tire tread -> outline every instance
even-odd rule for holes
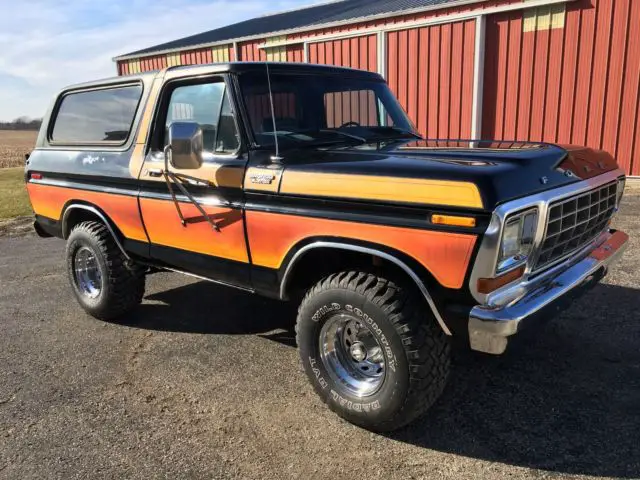
[[[104,257],[107,268],[106,274],[109,284],[109,297],[104,307],[89,312],[95,317],[104,320],[111,320],[120,317],[140,304],[144,296],[146,279],[144,267],[130,263],[117,245],[107,227],[103,223],[92,221],[84,221],[74,227],[69,237],[78,232],[83,232],[92,238],[96,246]],[[73,261],[68,255],[68,262]]]
[[[446,335],[433,318],[425,318],[425,307],[413,290],[388,279],[369,273],[357,271],[345,271],[330,275],[321,280],[307,292],[300,305],[298,319],[296,326],[296,338],[300,345],[299,325],[302,320],[300,314],[308,301],[323,291],[334,289],[346,289],[359,293],[386,313],[389,320],[401,339],[409,365],[409,389],[403,405],[392,418],[376,423],[367,423],[364,427],[376,431],[389,431],[401,428],[428,410],[444,390],[450,368],[450,344]],[[330,408],[340,414],[333,404],[329,403]]]

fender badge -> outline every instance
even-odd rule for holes
[[[570,170],[566,170],[564,173],[564,174],[566,177],[570,177],[570,178],[575,176],[575,174]]]
[[[263,184],[267,185],[272,183],[275,179],[275,175],[263,174],[254,174],[256,175],[251,175],[250,178],[251,183],[258,184]]]
[[[548,179],[546,176],[544,176],[540,178],[540,182],[545,185],[547,184],[549,180]]]

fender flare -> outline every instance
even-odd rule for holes
[[[393,255],[377,249],[345,243],[330,241],[315,241],[300,248],[293,256],[287,265],[280,283],[280,298],[284,300],[289,277],[295,265],[302,257],[308,251],[319,248],[332,248],[345,250],[374,255],[389,261],[399,267],[409,276],[420,291],[430,308],[438,323],[446,335],[451,336],[451,332],[447,326],[425,284],[415,272],[404,262]]]
[[[65,207],[62,219],[62,233],[65,240],[68,238],[69,234],[68,227],[69,215],[74,210],[84,210],[90,212],[99,218],[103,222],[110,233],[116,244],[127,260],[130,260],[130,257],[125,250],[123,245],[112,223],[104,213],[97,208],[93,206],[81,203],[72,203]]]

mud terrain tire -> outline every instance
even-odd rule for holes
[[[380,432],[395,430],[407,424],[428,410],[444,390],[450,367],[450,347],[448,339],[417,292],[400,284],[372,274],[355,271],[346,271],[326,277],[309,290],[300,305],[296,327],[297,341],[303,366],[316,392],[331,409],[346,420],[369,430]],[[363,382],[343,380],[344,371],[354,371],[354,379],[364,372],[372,376],[361,376]],[[370,368],[376,369],[376,360],[381,360],[382,381],[375,380]],[[371,351],[371,363],[357,363],[364,355],[365,360]],[[342,359],[347,367],[335,367],[336,359]],[[356,331],[363,335],[361,342],[351,334]],[[340,338],[345,338],[340,354]],[[343,326],[334,327],[333,322]]]
[[[73,291],[78,301],[85,311],[97,319],[106,320],[121,319],[141,303],[145,289],[145,269],[139,265],[131,264],[118,247],[106,226],[98,222],[87,221],[79,224],[72,229],[67,241],[66,254],[68,277]]]

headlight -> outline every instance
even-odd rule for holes
[[[533,209],[508,217],[504,226],[496,273],[500,273],[513,267],[525,263],[531,253],[537,229],[538,219],[538,209]]]
[[[622,199],[626,183],[625,178],[621,178],[618,180],[617,187],[617,199],[616,206],[619,207]]]

